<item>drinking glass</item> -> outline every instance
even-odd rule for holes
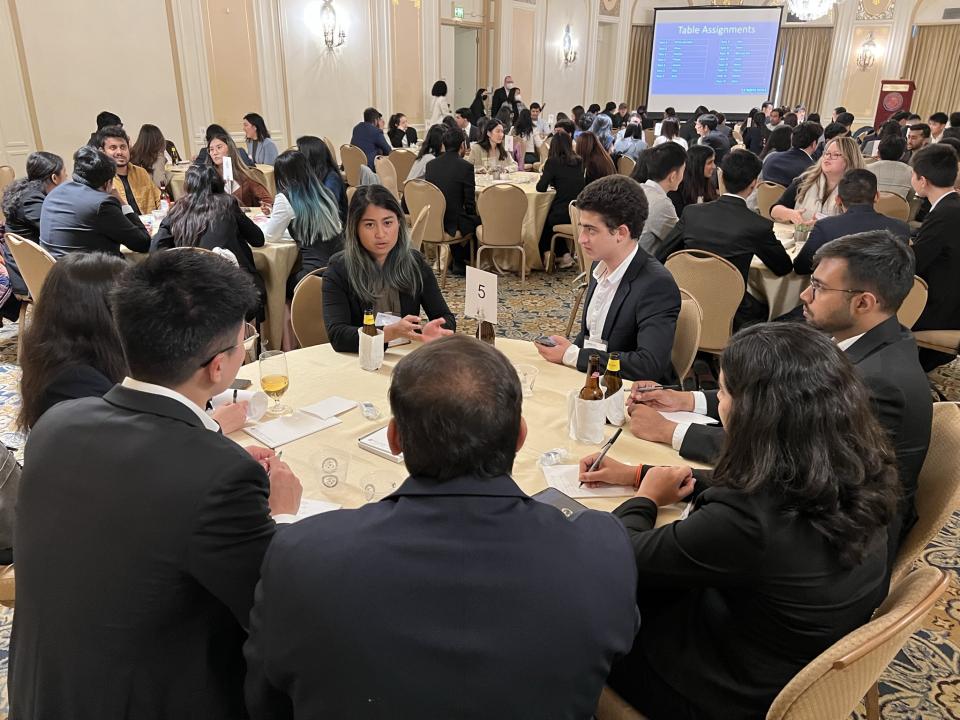
[[[274,417],[288,416],[292,414],[292,409],[288,406],[280,404],[280,399],[289,387],[289,378],[285,353],[279,350],[261,352],[259,359],[260,381],[262,389],[275,403],[267,410],[267,414]]]
[[[539,371],[537,367],[529,364],[515,364],[514,366],[518,374],[521,384],[523,397],[533,397],[534,385]]]

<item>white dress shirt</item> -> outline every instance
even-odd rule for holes
[[[193,412],[202,423],[206,429],[216,432],[220,432],[220,426],[201,408],[188,398],[180,393],[167,387],[141,381],[126,376],[122,383],[123,387],[137,391],[169,398],[181,403]]]
[[[931,204],[931,207],[927,214],[932,213],[935,208],[943,198],[947,197],[948,195],[955,194],[956,190],[950,190],[939,198],[938,197],[937,201]]]
[[[597,265],[593,272],[593,276],[597,284],[585,313],[587,330],[584,340],[585,347],[588,340],[599,343],[603,342],[602,333],[613,299],[628,268],[637,254],[638,247],[635,243],[632,252],[611,272],[603,261]],[[563,358],[563,364],[575,368],[581,347],[572,344],[565,352]]]

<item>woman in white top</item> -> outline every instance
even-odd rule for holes
[[[480,141],[471,143],[470,154],[468,159],[478,172],[485,172],[488,163],[492,165],[497,163],[504,172],[513,172],[517,170],[517,164],[504,148],[504,131],[503,126],[496,118],[485,122],[482,128],[483,136]]]
[[[452,115],[452,111],[446,96],[448,91],[447,84],[442,80],[435,82],[432,88],[431,93],[432,98],[430,111],[428,115],[427,126],[429,127],[441,123],[446,115]]]
[[[688,149],[688,145],[685,139],[679,136],[679,124],[676,120],[670,119],[665,119],[661,124],[661,134],[654,141],[654,147],[658,146],[666,142],[673,142],[679,145],[685,149]]]
[[[791,183],[771,209],[771,218],[777,222],[800,224],[811,223],[819,217],[839,215],[843,209],[837,204],[837,187],[845,172],[851,169],[860,169],[864,167],[863,159],[857,142],[849,137],[837,137],[828,142],[820,159]]]
[[[511,133],[514,138],[514,157],[519,163],[522,158],[524,165],[531,165],[538,161],[539,151],[543,141],[535,129],[530,109],[521,109],[518,119]]]
[[[429,128],[422,143],[416,160],[412,166],[410,172],[405,180],[419,179],[424,177],[427,164],[441,154],[442,150],[442,137],[446,126],[442,124],[435,124]]]

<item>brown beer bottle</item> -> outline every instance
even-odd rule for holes
[[[364,311],[363,326],[363,334],[375,337],[378,335],[374,320],[374,310],[371,308]]]
[[[599,381],[600,375],[599,371],[600,357],[597,353],[589,356],[588,367],[586,377],[586,382],[579,394],[579,398],[583,400],[604,400],[604,394],[599,385]]]
[[[622,384],[622,380],[620,374],[620,362],[619,353],[610,353],[608,360],[604,377],[604,384],[606,388],[605,397],[608,398],[620,391]]]
[[[495,332],[492,324],[484,319],[484,314],[482,310],[478,310],[478,324],[476,334],[476,338],[490,345],[495,345]]]

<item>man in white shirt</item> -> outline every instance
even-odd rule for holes
[[[636,240],[646,219],[647,204],[643,189],[636,181],[621,175],[612,175],[593,182],[582,191],[576,201],[580,214],[580,249],[593,263],[580,329],[574,343],[557,334],[535,344],[542,358],[585,372],[590,354],[599,353],[604,368],[609,352],[620,352],[621,372],[625,378],[655,377],[669,383],[673,374],[670,358],[680,304],[679,291],[673,278],[663,266],[638,245]]]
[[[531,117],[533,121],[535,130],[541,137],[545,137],[550,133],[550,129],[546,119],[542,115],[543,108],[538,102],[533,102],[530,106]]]
[[[686,164],[686,151],[675,143],[664,143],[647,152],[644,159],[649,177],[642,186],[648,205],[648,215],[639,238],[640,246],[653,256],[657,257],[662,248],[667,237],[678,221],[675,206],[666,193],[677,190],[682,181]]]
[[[931,144],[939,142],[942,139],[944,130],[947,126],[949,119],[946,113],[942,112],[935,112],[929,117],[928,122],[931,132]]]

